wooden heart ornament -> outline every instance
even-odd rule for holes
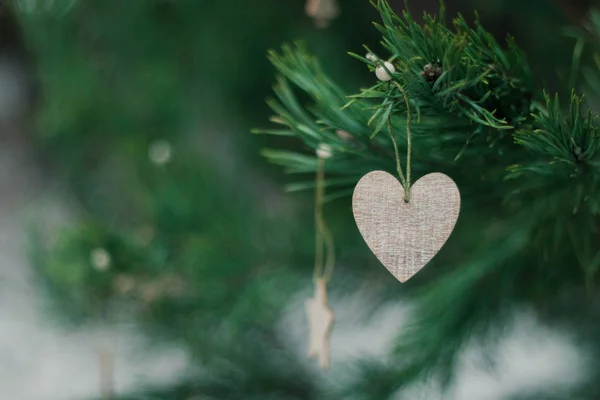
[[[353,213],[359,230],[368,246],[382,264],[401,282],[405,282],[425,266],[441,248],[450,236],[458,218],[460,207],[460,194],[456,185],[447,175],[440,173],[432,173],[424,176],[414,183],[410,191],[410,200],[407,204],[404,200],[404,189],[398,180],[392,175],[383,171],[373,171],[362,177],[355,188],[353,196]]]

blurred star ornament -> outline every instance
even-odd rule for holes
[[[320,278],[315,281],[315,292],[313,297],[307,300],[305,305],[309,324],[309,343],[308,356],[318,358],[322,369],[328,368],[330,363],[329,342],[329,337],[333,326],[334,318],[333,311],[328,307],[327,298],[326,279]]]
[[[410,201],[406,201],[404,189],[398,180],[392,175],[383,171],[373,171],[362,177],[355,188],[353,196],[353,212],[357,226],[367,245],[389,272],[401,282],[405,282],[423,268],[435,255],[448,239],[458,218],[460,207],[460,196],[458,188],[451,178],[441,173],[431,173],[420,178],[410,189]]]
[[[336,0],[307,0],[305,8],[306,14],[314,19],[317,27],[321,28],[325,28],[329,25],[330,21],[336,18],[339,14],[339,8]]]
[[[322,143],[317,149],[318,165],[316,179],[315,206],[315,220],[316,230],[315,263],[313,275],[315,286],[314,296],[306,301],[306,309],[309,325],[309,349],[308,354],[309,358],[317,357],[322,369],[329,368],[329,337],[333,324],[333,313],[327,304],[327,282],[331,278],[335,264],[335,254],[333,237],[326,225],[323,213],[323,208],[325,189],[324,183],[326,162],[333,154],[331,147]]]

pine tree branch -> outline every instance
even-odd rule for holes
[[[582,98],[572,94],[567,114],[563,114],[559,97],[550,98],[536,81],[524,55],[509,37],[505,50],[477,21],[472,29],[461,15],[453,21],[453,31],[444,24],[443,7],[438,17],[425,16],[423,26],[417,24],[407,11],[398,17],[384,0],[375,2],[384,22],[376,24],[395,69],[391,82],[378,82],[354,95],[348,96],[324,73],[316,60],[301,46],[284,46],[282,53],[270,52],[270,58],[282,76],[275,91],[279,101],[269,101],[285,134],[299,138],[312,150],[324,142],[333,147],[335,156],[328,161],[329,185],[347,197],[360,177],[369,171],[381,169],[394,173],[395,165],[393,145],[388,135],[378,134],[389,120],[395,133],[406,131],[406,106],[396,84],[404,89],[417,116],[413,128],[413,169],[419,174],[435,171],[445,172],[456,178],[464,199],[462,219],[485,215],[495,235],[481,235],[475,251],[453,261],[463,265],[449,268],[447,275],[422,288],[417,301],[418,312],[411,331],[399,339],[395,358],[400,364],[389,370],[389,379],[370,394],[381,396],[424,376],[429,370],[448,382],[457,353],[470,336],[488,334],[493,320],[501,316],[505,307],[523,302],[542,303],[568,287],[585,285],[591,293],[596,287],[600,238],[597,232],[600,185],[598,119],[590,111],[582,109]],[[271,150],[264,153],[269,159],[295,173],[313,173],[316,165],[314,156]],[[350,54],[374,72],[383,58],[377,55],[366,57]],[[309,96],[314,105],[302,108],[288,81]],[[453,235],[461,238],[472,237],[472,231],[462,233],[460,223]],[[340,139],[338,130],[349,132],[353,139]],[[405,151],[405,137],[398,140],[401,154]],[[362,385],[363,393],[371,390]]]

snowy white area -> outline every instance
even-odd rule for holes
[[[533,313],[523,310],[515,313],[512,323],[499,343],[497,364],[493,372],[488,368],[484,368],[485,361],[482,350],[475,344],[467,347],[460,356],[456,381],[443,398],[435,381],[425,386],[414,386],[397,393],[397,400],[504,400],[516,394],[535,393],[541,390],[558,391],[572,387],[587,377],[586,372],[589,359],[567,333],[550,330],[539,323]],[[331,368],[323,374],[314,360],[306,361],[314,368],[316,376],[323,375],[323,385],[342,386],[359,377],[352,376],[347,368],[353,361],[364,357],[385,359],[397,334],[410,320],[411,308],[405,303],[391,304],[380,308],[373,314],[369,315],[374,299],[365,293],[357,293],[350,296],[339,297],[330,292],[329,305],[334,311],[336,320],[331,337]],[[292,304],[281,324],[281,329],[291,345],[298,349],[298,355],[306,357],[307,341],[307,324],[303,301],[313,294],[307,291]],[[365,323],[365,316],[369,316],[369,323]]]

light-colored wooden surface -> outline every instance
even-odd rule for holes
[[[315,293],[313,297],[307,300],[305,305],[309,326],[309,343],[308,356],[312,358],[317,356],[322,369],[327,369],[330,364],[329,342],[334,320],[334,315],[332,310],[328,307],[327,298],[326,279],[318,279],[315,284]]]
[[[353,212],[359,230],[370,249],[384,266],[401,282],[405,282],[425,266],[441,248],[449,237],[458,218],[460,207],[460,195],[456,184],[447,176],[441,173],[431,173],[418,180],[411,188],[411,198],[407,204],[404,200],[404,190],[398,180],[392,175],[383,171],[374,171],[367,174],[358,182],[353,195]]]

